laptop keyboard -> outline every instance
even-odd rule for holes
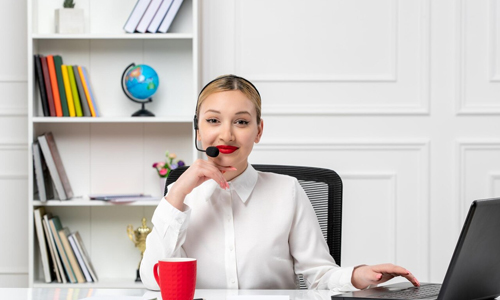
[[[423,299],[435,296],[438,296],[441,286],[442,285],[426,285],[419,287],[413,287],[406,289],[392,292],[378,296],[378,298],[385,299]]]

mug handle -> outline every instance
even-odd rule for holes
[[[158,267],[159,263],[156,263],[154,266],[153,271],[155,279],[158,285],[160,285],[160,282],[158,272]]]

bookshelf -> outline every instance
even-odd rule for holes
[[[198,35],[199,0],[185,0],[167,34],[125,34],[122,29],[137,0],[76,0],[76,6],[85,10],[85,34],[55,34],[54,27],[54,11],[62,6],[63,0],[28,0],[28,106],[29,180],[29,287],[143,288],[143,284],[135,282],[135,273],[141,254],[127,236],[126,227],[131,224],[136,228],[140,226],[142,217],[147,217],[148,226],[152,227],[150,220],[159,200],[119,204],[113,204],[88,200],[83,196],[94,193],[143,193],[161,197],[160,181],[151,164],[164,159],[165,150],[174,152],[189,165],[198,157],[193,144],[192,118],[199,84]],[[44,117],[33,71],[33,54],[60,54],[64,64],[86,66],[101,116],[97,118]],[[95,283],[75,284],[45,283],[34,227],[33,214],[34,209],[43,205],[46,211],[59,216],[64,226],[79,232],[90,255],[99,280]],[[43,203],[34,197],[34,177],[31,145],[37,136],[48,131],[52,132],[76,198],[66,201],[50,201]],[[147,109],[155,113],[156,117],[130,117],[141,105],[131,101],[124,95],[120,85],[121,74],[131,62],[153,66],[160,78],[159,90],[153,97],[153,102],[145,105]]]

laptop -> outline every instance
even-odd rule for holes
[[[442,285],[436,284],[423,283],[420,287],[415,287],[409,282],[400,283],[332,296],[331,300],[394,299],[399,300],[418,299],[458,300],[493,299],[500,295],[500,198],[473,201],[469,211]]]

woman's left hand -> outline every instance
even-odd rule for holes
[[[379,284],[387,281],[395,277],[401,276],[406,278],[409,281],[415,286],[420,286],[419,281],[407,270],[403,267],[391,264],[380,264],[370,266],[366,265],[362,265],[354,268],[351,281],[354,287],[360,289],[364,289],[371,285]]]

